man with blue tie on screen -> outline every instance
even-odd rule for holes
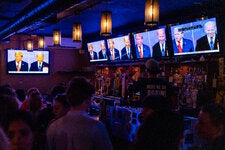
[[[211,50],[213,50],[218,49],[217,42],[218,42],[218,38],[216,34],[217,29],[216,27],[216,23],[213,21],[209,21],[205,23],[204,27],[204,31],[206,34],[206,35],[197,40],[196,49],[196,51]]]
[[[165,29],[158,29],[157,32],[158,40],[159,40],[153,47],[153,57],[156,58],[167,56],[168,56],[168,51],[166,49],[167,44],[166,46],[166,40]]]
[[[40,52],[36,54],[36,59],[38,60],[32,63],[31,64],[30,71],[44,71],[46,68],[46,72],[48,70],[49,66],[50,65],[46,62],[44,62],[44,54],[41,52]]]
[[[107,55],[105,43],[103,42],[101,42],[100,45],[101,49],[98,54],[100,60],[101,59],[107,59]]]
[[[133,58],[131,48],[130,40],[129,36],[124,36],[124,41],[125,47],[121,50],[122,60],[129,60]]]
[[[28,71],[28,63],[24,61],[22,61],[23,55],[24,54],[20,51],[16,51],[18,52],[15,52],[15,60],[8,62],[7,66],[7,70],[10,71]]]
[[[193,42],[191,40],[183,38],[184,34],[184,33],[181,29],[175,28],[174,29],[174,33],[173,46],[174,54],[178,53],[189,52],[193,52],[194,50]]]
[[[136,57],[139,58],[147,58],[151,57],[150,49],[149,46],[148,46],[144,44],[143,43],[143,37],[141,33],[139,33],[135,35],[136,43]]]
[[[108,54],[109,52],[110,60],[120,60],[120,56],[119,51],[118,49],[114,48],[114,43],[113,39],[109,39],[108,41],[109,49]]]

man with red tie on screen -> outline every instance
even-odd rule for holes
[[[193,52],[194,50],[193,42],[191,40],[183,38],[184,34],[184,33],[181,29],[175,28],[174,29],[174,33],[173,46],[174,54],[178,53],[189,52]]]
[[[206,34],[206,35],[197,40],[196,51],[211,50],[219,49],[218,48],[217,44],[218,42],[218,37],[216,35],[216,31],[217,31],[216,27],[216,23],[213,21],[209,21],[205,23],[204,27],[204,31]]]
[[[151,57],[150,49],[149,46],[148,46],[144,44],[143,43],[143,38],[142,34],[139,33],[135,35],[136,45],[136,57],[139,58],[147,58]]]
[[[17,51],[16,53],[15,51],[15,60],[8,62],[7,67],[8,67],[7,70],[10,71],[28,71],[28,63],[22,60],[23,58],[23,53],[21,51]]]

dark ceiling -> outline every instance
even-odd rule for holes
[[[144,6],[145,0],[75,0],[0,0],[0,40],[7,39],[11,35],[18,33],[19,34],[35,34],[39,35],[52,36],[53,30],[59,28],[63,37],[72,37],[72,27],[74,22],[80,22],[82,25],[83,35],[99,35],[100,29],[100,20],[101,12],[107,9],[112,12],[113,28],[113,32],[115,33],[119,30],[125,30],[132,27],[143,26],[144,18]],[[185,21],[185,19],[189,19],[193,12],[199,12],[198,16],[207,14],[207,10],[221,5],[219,2],[223,2],[224,7],[224,0],[159,0],[160,10],[160,23],[166,23],[162,20],[167,20],[167,23],[172,23],[180,21]],[[176,20],[176,21],[168,19],[172,14]],[[190,13],[189,15],[184,15],[184,11]]]

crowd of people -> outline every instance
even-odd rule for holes
[[[45,99],[43,95],[38,88],[32,87],[26,91],[22,89],[15,89],[9,84],[0,86],[0,149],[9,150],[76,150],[109,150],[116,149],[107,127],[102,121],[91,118],[88,113],[95,89],[91,81],[84,77],[73,77],[68,84],[62,84],[56,85]],[[141,98],[142,114],[143,115],[142,122],[137,131],[134,140],[127,146],[126,150],[179,150],[181,144],[184,139],[184,116],[178,111],[173,110],[173,90],[169,83],[160,79],[155,76],[160,72],[157,60],[150,59],[146,63],[146,70],[148,73],[148,78],[135,81],[133,89],[139,89],[142,96]],[[208,141],[207,150],[225,150],[225,107],[218,104],[207,104],[202,106],[199,112],[198,120],[195,128],[199,137]],[[52,102],[52,106],[46,103],[47,100]],[[198,149],[206,150],[199,144]],[[156,92],[158,90],[161,92]]]

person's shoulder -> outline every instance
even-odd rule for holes
[[[190,43],[191,42],[192,44],[192,40],[184,38],[183,39],[184,42],[189,42]]]
[[[10,61],[9,60],[8,64],[12,64],[16,61],[14,60]]]
[[[23,64],[29,64],[25,61],[22,61]]]
[[[30,64],[33,65],[37,63],[37,61],[35,61]]]
[[[196,41],[201,41],[207,39],[207,35],[205,35],[203,36]]]

